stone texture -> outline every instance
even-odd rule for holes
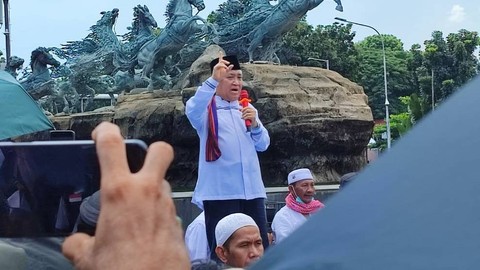
[[[255,98],[253,105],[258,109],[262,121],[271,134],[271,144],[268,150],[260,155],[263,178],[267,185],[284,185],[289,171],[301,167],[311,168],[318,182],[336,182],[342,174],[361,169],[365,164],[365,149],[371,136],[373,125],[372,114],[362,87],[352,82],[335,72],[319,68],[250,64],[243,64],[245,84]],[[167,177],[175,189],[191,190],[195,186],[198,157],[198,139],[195,131],[190,125],[184,113],[184,101],[192,95],[196,88],[192,84],[209,76],[209,72],[200,72],[195,69],[195,75],[188,75],[179,85],[187,87],[181,90],[147,92],[135,94],[120,95],[114,111],[78,114],[67,117],[54,117],[53,121],[58,128],[75,130],[78,139],[89,139],[91,131],[95,125],[102,121],[111,121],[119,125],[125,137],[141,139],[148,143],[161,140],[169,142],[175,149],[175,159]]]

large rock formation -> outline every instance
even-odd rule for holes
[[[256,98],[253,104],[258,110],[262,121],[271,134],[271,144],[268,150],[260,155],[263,178],[267,185],[283,185],[290,170],[301,167],[311,168],[319,182],[335,182],[344,173],[361,169],[366,163],[365,150],[372,133],[373,123],[372,113],[362,88],[335,72],[319,68],[283,66],[263,64],[245,64],[243,67],[245,84]],[[196,87],[188,87],[182,90],[160,91],[121,95],[113,111],[88,113],[54,118],[55,125],[62,129],[73,129],[79,139],[89,139],[91,130],[101,121],[111,121],[119,125],[125,138],[138,138],[150,143],[161,140],[169,142],[175,149],[175,160],[168,174],[168,178],[176,189],[193,189],[197,175],[198,145],[199,141],[195,131],[190,125],[184,113],[184,101],[195,91]],[[184,80],[182,86],[190,86],[206,79],[210,71],[204,68],[192,71]]]

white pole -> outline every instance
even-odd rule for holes
[[[378,30],[373,27],[372,26],[360,23],[349,21],[345,19],[337,17],[335,17],[335,19],[340,21],[357,25],[362,26],[369,28],[373,30],[380,36],[382,44],[383,62],[384,80],[384,84],[385,106],[385,118],[387,133],[387,149],[391,149],[391,134],[390,130],[389,109],[388,92],[387,81],[386,62],[386,58],[384,42],[384,37],[380,34]]]

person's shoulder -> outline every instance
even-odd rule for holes
[[[290,209],[290,207],[289,209],[286,205],[284,206],[277,211],[274,216],[274,221],[276,217],[277,219],[281,218],[285,216],[289,214],[288,213]]]

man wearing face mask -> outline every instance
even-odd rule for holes
[[[302,224],[314,213],[324,207],[324,204],[318,200],[314,200],[315,190],[313,177],[310,170],[306,168],[302,168],[290,172],[288,176],[288,185],[289,193],[285,199],[286,205],[279,210],[275,215],[271,226],[273,233],[273,244],[277,244],[283,240]]]

